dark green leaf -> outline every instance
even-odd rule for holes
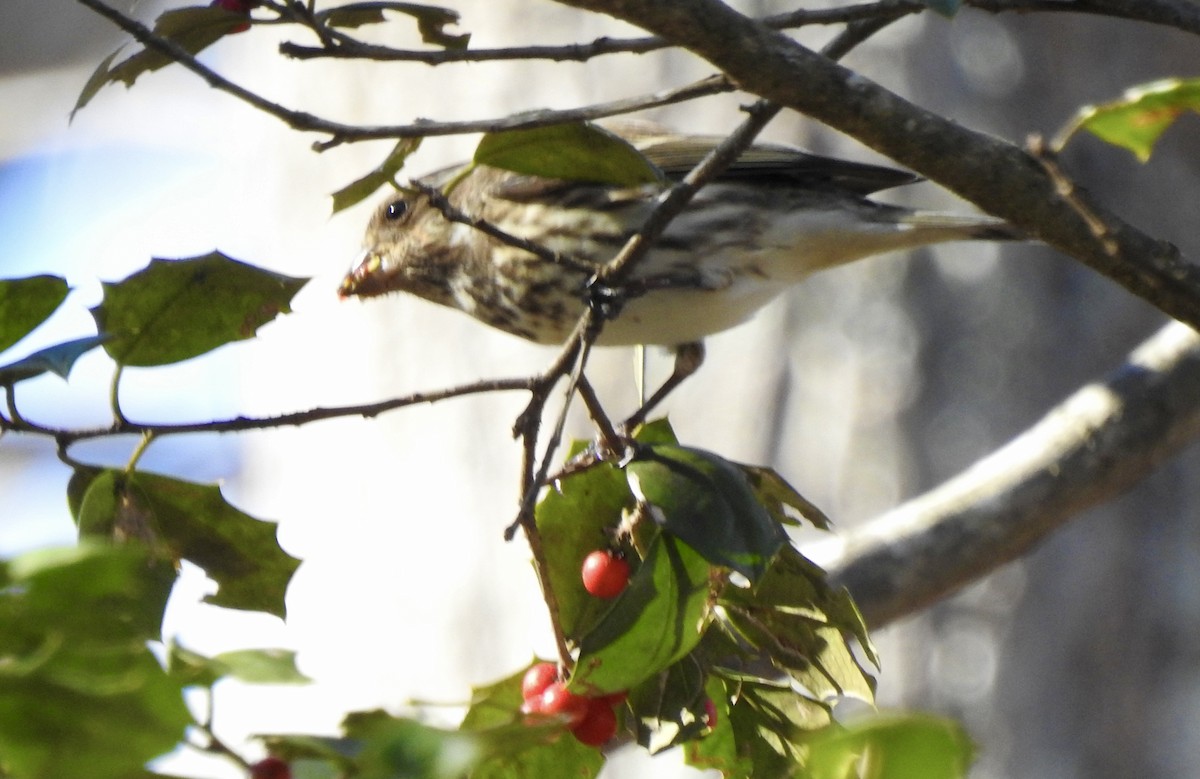
[[[612,133],[592,124],[578,123],[484,134],[475,151],[474,162],[523,174],[573,181],[624,186],[660,183],[665,180],[661,172],[628,142]]]
[[[175,747],[191,720],[179,684],[166,676],[145,642],[156,636],[174,572],[153,564],[137,549],[82,545],[74,548],[45,550],[19,557],[1,569],[0,585],[0,765],[12,779],[84,776],[97,779],[121,779],[144,775],[143,763]]]
[[[946,719],[926,715],[916,714],[871,717],[844,728],[831,727],[807,740],[808,753],[806,765],[810,779],[846,779],[846,769],[865,757],[870,766],[872,779],[960,779],[966,776],[974,751],[969,739],[958,724]]]
[[[228,608],[262,611],[284,617],[285,611],[284,597],[288,583],[300,562],[278,547],[276,523],[258,520],[227,503],[216,485],[201,485],[140,471],[129,474],[109,469],[92,478],[84,496],[79,513],[80,533],[84,536],[114,536],[119,540],[135,538],[153,548],[160,557],[187,560],[202,568],[219,586],[218,592],[205,598],[208,602]]]
[[[69,292],[67,282],[59,276],[40,275],[18,279],[0,279],[0,352],[7,350],[49,317],[61,304]]]
[[[102,335],[81,338],[47,347],[13,363],[0,367],[0,386],[6,386],[50,372],[66,379],[75,362],[84,354],[105,342],[108,338]]]
[[[294,652],[280,649],[257,649],[237,650],[206,657],[173,643],[168,658],[168,671],[189,686],[210,686],[222,678],[235,678],[245,683],[258,684],[305,684],[311,681],[296,669]]]
[[[165,11],[156,19],[153,29],[158,36],[171,40],[191,54],[196,54],[248,22],[247,17],[218,7],[196,6]],[[174,62],[172,58],[154,49],[141,48],[114,66],[112,62],[120,52],[120,48],[104,59],[83,88],[71,115],[84,107],[102,87],[110,83],[122,82],[129,88],[142,74],[158,70]]]
[[[961,8],[962,0],[924,0],[925,4],[937,13],[945,17],[952,18],[958,11]]]
[[[189,359],[233,341],[252,338],[259,327],[290,309],[290,301],[307,280],[263,270],[216,253],[180,260],[154,259],[148,267],[116,283],[104,282],[104,302],[91,310],[101,332],[111,337],[104,348],[119,364],[135,366],[163,365]]]
[[[1142,162],[1148,161],[1157,140],[1176,120],[1188,112],[1200,112],[1200,78],[1186,79],[1167,79],[1146,84],[1127,90],[1120,100],[1086,107],[1081,110],[1068,130],[1067,137],[1080,127],[1109,143],[1129,150]]]
[[[419,147],[420,139],[401,139],[381,164],[369,173],[332,194],[334,214],[361,201],[372,195],[381,187],[394,183],[395,176],[402,168],[408,156]]]
[[[696,646],[703,634],[709,606],[711,568],[706,560],[686,544],[664,532],[658,534],[628,585],[595,627],[582,638],[579,658],[570,680],[570,688],[579,694],[592,695],[628,690],[679,660]]]
[[[354,28],[369,24],[385,22],[384,10],[405,14],[415,18],[424,42],[450,49],[465,49],[471,39],[469,34],[452,34],[444,30],[446,26],[456,24],[460,18],[458,12],[447,8],[402,2],[373,2],[369,3],[351,3],[318,13],[317,17],[329,26]]]
[[[707,696],[705,686],[705,669],[689,654],[659,674],[631,691],[629,701],[637,723],[637,742],[651,752],[655,753],[698,737],[708,729],[704,719]]]
[[[626,466],[630,487],[638,498],[652,507],[652,516],[668,531],[686,542],[711,563],[731,568],[753,581],[757,580],[787,540],[785,531],[757,499],[746,476],[732,463],[711,453],[686,447],[660,445],[643,448],[636,459]]]

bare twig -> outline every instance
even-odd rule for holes
[[[601,37],[589,42],[563,45],[533,45],[483,49],[477,48],[421,50],[397,49],[385,46],[364,43],[348,36],[339,35],[336,42],[317,47],[287,42],[280,44],[280,53],[301,60],[326,58],[413,62],[436,66],[450,63],[547,60],[558,62],[581,62],[602,56],[616,54],[643,54],[673,47],[672,42],[657,36],[622,38]],[[889,19],[923,10],[922,3],[900,0],[884,0],[837,8],[798,10],[763,18],[763,23],[776,29],[792,29],[804,26],[842,24],[867,19]]]

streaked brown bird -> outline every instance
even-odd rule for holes
[[[758,144],[700,191],[633,268],[628,281],[635,293],[601,332],[598,345],[661,345],[676,348],[681,356],[676,373],[691,373],[703,355],[698,343],[706,336],[739,325],[776,296],[814,272],[885,252],[947,241],[1018,239],[1024,237],[1003,221],[985,216],[916,211],[869,200],[871,193],[921,180],[910,172],[817,156],[791,146]],[[547,345],[566,340],[584,311],[591,272],[610,260],[650,215],[663,185],[628,187],[541,178],[480,165],[455,184],[448,197],[451,206],[514,235],[580,261],[582,267],[559,264],[506,244],[468,225],[451,221],[421,193],[397,193],[379,206],[366,232],[364,256],[341,284],[341,296],[371,297],[399,290],[460,310],[501,330]],[[624,127],[618,131],[671,179],[681,179],[722,139]],[[441,188],[463,168],[456,166],[427,176],[425,184]]]

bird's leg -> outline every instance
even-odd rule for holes
[[[649,413],[683,382],[700,368],[704,360],[705,351],[702,342],[697,341],[680,345],[675,348],[675,360],[672,374],[635,413],[622,424],[623,431],[630,432],[638,425],[644,422]]]

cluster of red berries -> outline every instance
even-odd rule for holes
[[[230,12],[248,16],[252,8],[257,4],[258,0],[212,0],[209,7],[219,7]],[[230,30],[230,34],[244,32],[250,28],[249,22],[237,25]]]
[[[573,693],[568,690],[565,682],[560,679],[557,667],[553,663],[537,663],[527,671],[522,681],[522,693],[524,701],[521,709],[524,713],[534,715],[552,715],[564,718],[573,735],[582,743],[589,746],[598,747],[609,741],[617,732],[617,718],[615,708],[626,700],[627,694],[623,692],[590,698]]]

